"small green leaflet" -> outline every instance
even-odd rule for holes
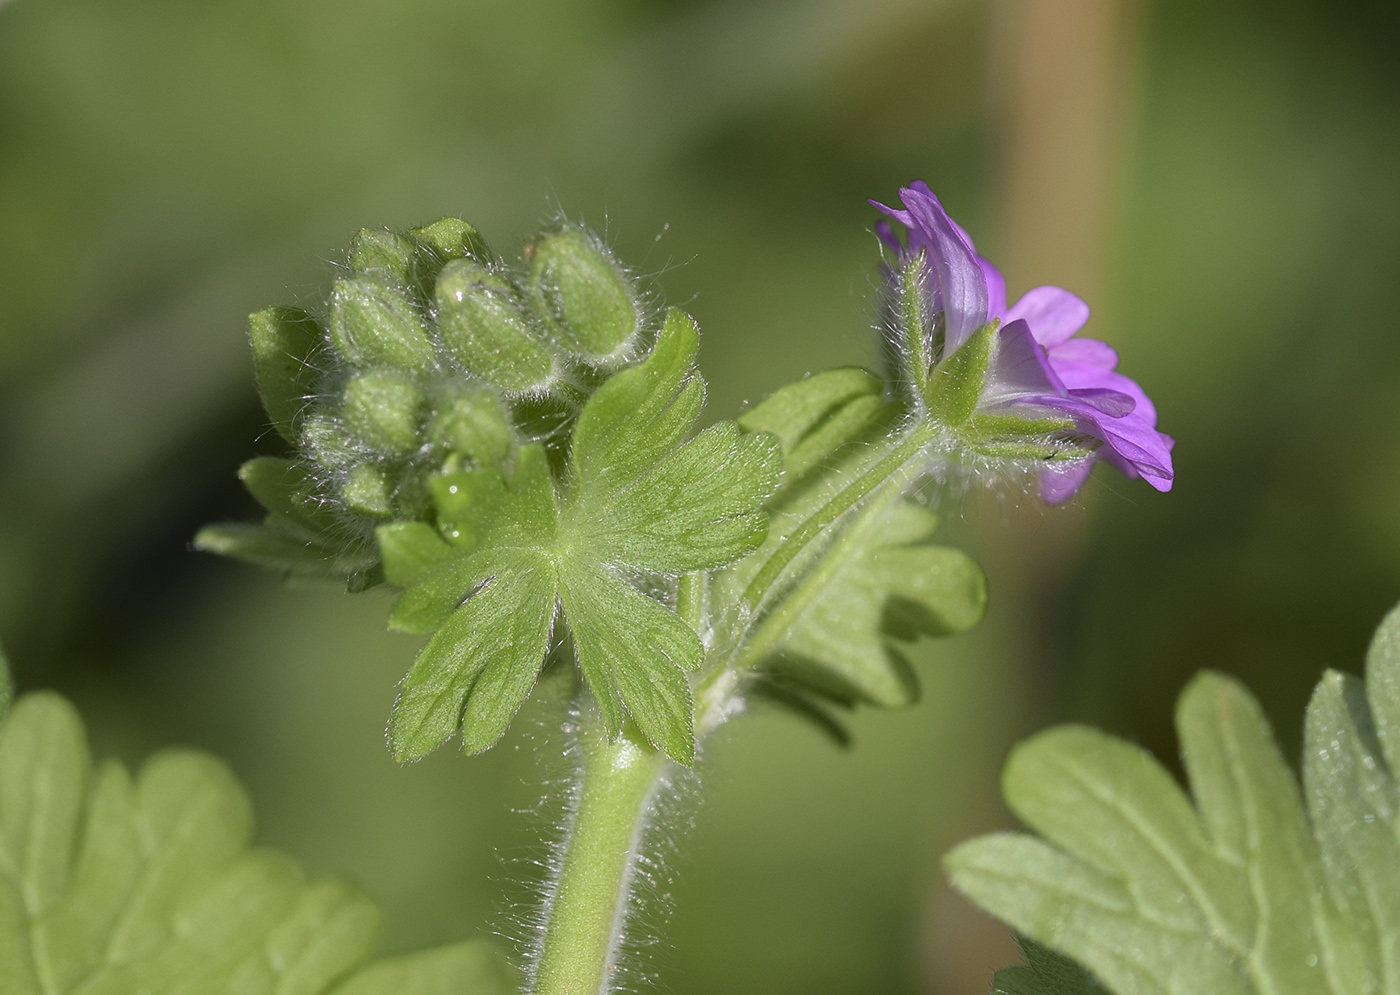
[[[222,523],[203,527],[194,539],[195,549],[230,556],[253,564],[278,569],[299,577],[348,580],[351,590],[359,590],[379,582],[378,558],[372,546],[351,535],[344,524],[310,497],[317,492],[304,469],[298,463],[275,457],[258,457],[243,464],[238,474],[249,491],[269,512],[262,524]]]
[[[135,778],[114,761],[92,766],[80,718],[68,703],[51,693],[21,697],[0,729],[0,990],[9,995],[503,995],[516,990],[504,966],[483,943],[465,943],[360,966],[374,940],[380,916],[369,900],[345,883],[329,879],[309,880],[292,861],[269,851],[248,849],[253,819],[248,799],[227,768],[212,757],[191,751],[167,751],[152,758]]]
[[[682,763],[693,758],[693,701],[686,673],[699,667],[704,652],[698,637],[678,615],[631,583],[637,575],[686,573],[727,564],[763,543],[768,523],[760,506],[777,485],[781,458],[775,438],[765,433],[741,435],[735,423],[723,422],[692,437],[705,389],[694,365],[698,332],[688,315],[672,310],[647,360],[613,375],[593,394],[578,417],[563,486],[556,488],[543,446],[523,446],[510,477],[497,467],[478,467],[433,479],[437,525],[399,521],[377,529],[387,579],[405,589],[390,618],[393,628],[433,634],[405,680],[390,726],[390,744],[399,760],[417,760],[461,730],[466,751],[481,752],[499,739],[532,688],[551,642],[557,605],[569,626],[579,665],[614,736],[629,715],[652,743]]]
[[[1398,608],[1383,621],[1368,655],[1366,682],[1332,671],[1323,677],[1307,710],[1302,792],[1275,744],[1256,700],[1234,680],[1211,672],[1198,676],[1181,696],[1176,719],[1195,807],[1162,766],[1137,747],[1090,729],[1070,726],[1050,730],[1019,746],[1008,761],[1002,785],[1009,805],[1040,837],[1006,833],[965,842],[945,858],[953,883],[970,898],[1030,937],[1088,966],[1116,995],[1396,995],[1400,990],[1400,793],[1393,773],[1400,768],[1400,612]]]

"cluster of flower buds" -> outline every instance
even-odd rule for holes
[[[242,479],[271,513],[262,528],[220,526],[204,531],[198,541],[202,547],[294,571],[347,576],[357,588],[380,579],[371,531],[381,521],[422,519],[430,515],[429,479],[463,467],[508,464],[523,443],[556,439],[604,375],[635,357],[647,317],[633,281],[592,231],[568,225],[542,233],[526,247],[521,265],[507,268],[494,256],[476,230],[461,219],[447,218],[407,232],[362,229],[352,240],[345,271],[334,283],[323,315],[277,306],[251,315],[250,328],[260,393],[275,427],[300,456],[297,460],[257,459],[244,466]]]

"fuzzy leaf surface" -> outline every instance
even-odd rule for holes
[[[699,638],[675,612],[633,582],[641,576],[703,570],[733,561],[763,542],[768,524],[762,509],[782,470],[777,441],[767,433],[743,434],[729,421],[693,436],[705,389],[694,364],[698,340],[693,320],[673,310],[647,359],[612,376],[591,396],[578,417],[563,488],[556,488],[543,446],[523,446],[513,474],[485,466],[433,479],[437,526],[403,522],[383,526],[376,532],[388,579],[406,589],[391,613],[392,627],[432,635],[407,678],[391,724],[391,744],[401,760],[420,758],[461,728],[469,753],[494,744],[532,687],[548,649],[557,604],[568,622],[579,664],[614,736],[629,715],[652,742],[683,763],[693,755],[693,703],[686,673],[699,667],[703,652]]]
[[[1141,749],[1082,726],[1049,730],[1018,747],[1008,762],[1003,787],[1010,807],[1042,838],[1005,833],[959,846],[945,861],[955,886],[1018,930],[1085,965],[1118,994],[1207,992],[1258,995],[1395,995],[1400,992],[1400,839],[1393,735],[1400,712],[1400,612],[1393,612],[1380,627],[1368,658],[1366,683],[1334,672],[1323,677],[1307,710],[1302,792],[1253,697],[1233,679],[1209,673],[1198,676],[1180,698],[1177,721],[1194,806],[1161,765]]]
[[[291,995],[402,993],[406,995],[504,994],[513,988],[488,950],[473,943],[360,967],[378,929],[378,911],[360,892],[334,879],[309,880],[293,862],[273,852],[249,849],[253,816],[246,796],[224,764],[194,750],[156,754],[134,779],[119,763],[92,766],[80,718],[68,703],[54,694],[38,693],[21,698],[0,729],[0,989],[10,995]]]

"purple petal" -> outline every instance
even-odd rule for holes
[[[990,319],[1003,317],[1006,310],[1006,285],[1004,277],[998,269],[986,259],[978,255],[976,260],[986,282],[988,291],[988,314]]]
[[[1121,418],[1132,413],[1136,406],[1136,401],[1131,395],[1105,388],[1087,388],[1083,389],[1069,389],[1070,396],[1083,401],[1101,413],[1114,418]]]
[[[1155,405],[1136,382],[1122,374],[1089,364],[1073,362],[1057,362],[1058,346],[1049,351],[1050,364],[1068,390],[1105,389],[1129,395],[1136,401],[1135,413],[1155,428],[1157,420]]]
[[[1034,340],[1025,321],[1015,321],[1000,327],[998,347],[980,403],[984,406],[993,406],[1012,402],[1028,395],[1062,395],[1066,389],[1051,365],[1045,352]]]
[[[1045,469],[1040,472],[1040,493],[1042,501],[1050,506],[1060,504],[1072,498],[1087,479],[1095,459],[1091,456],[1079,461]]]
[[[1164,436],[1136,411],[1120,417],[1108,415],[1078,396],[1032,395],[1017,399],[1017,404],[1029,404],[1059,410],[1075,418],[1079,430],[1104,442],[1098,454],[1111,462],[1131,478],[1140,474],[1159,490],[1169,489],[1173,473],[1170,452]]]
[[[913,221],[909,226],[911,252],[923,247],[928,253],[933,283],[944,312],[945,330],[945,354],[951,354],[988,320],[988,288],[974,253],[925,183],[900,189],[900,197]],[[902,220],[891,211],[896,220]]]
[[[1105,343],[1092,339],[1074,337],[1049,347],[1047,351],[1053,363],[1066,362],[1081,363],[1111,371],[1116,367],[1118,360],[1117,352]]]
[[[1089,308],[1084,301],[1068,291],[1055,286],[1042,286],[1030,290],[1005,312],[1006,321],[1024,319],[1029,324],[1037,342],[1046,347],[1058,344],[1068,339],[1083,327],[1089,316]]]

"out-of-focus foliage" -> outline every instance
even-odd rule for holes
[[[21,687],[58,686],[84,707],[100,749],[132,760],[173,739],[227,755],[264,813],[262,837],[322,870],[349,870],[387,910],[389,947],[448,940],[513,919],[487,896],[530,872],[534,755],[522,736],[469,765],[449,754],[400,770],[382,745],[383,702],[410,662],[414,647],[382,632],[383,609],[327,589],[282,589],[273,579],[185,551],[200,524],[255,514],[229,470],[257,450],[284,456],[253,392],[244,316],[274,300],[293,305],[325,293],[337,249],[361,226],[403,228],[455,213],[504,247],[561,210],[604,229],[618,255],[664,275],[669,297],[700,320],[712,413],[725,418],[803,372],[873,361],[874,213],[863,201],[922,175],[992,258],[1025,218],[999,216],[1012,127],[995,96],[1016,68],[998,59],[1018,6],[958,0],[743,0],[342,3],[10,0],[0,10],[0,624]],[[1400,586],[1395,490],[1400,483],[1399,364],[1392,283],[1400,262],[1400,23],[1381,0],[1155,0],[1125,44],[1135,84],[1108,215],[1106,263],[1088,333],[1111,343],[1151,394],[1177,441],[1178,485],[1163,499],[1095,478],[1077,509],[1045,515],[1014,494],[990,514],[978,500],[945,500],[942,528],[976,530],[988,551],[988,620],[931,661],[920,644],[907,653],[927,690],[916,709],[854,718],[855,751],[829,751],[797,723],[743,723],[704,760],[707,794],[675,877],[670,949],[655,954],[673,991],[908,991],[961,955],[977,992],[1009,953],[987,949],[944,899],[929,908],[939,849],[994,820],[995,772],[1007,741],[1056,718],[1093,721],[1171,757],[1170,700],[1200,666],[1236,673],[1258,693],[1291,756],[1296,716],[1323,665],[1353,660]],[[1014,292],[1061,276],[1011,270]]]
[[[360,891],[334,879],[309,880],[296,864],[276,852],[249,849],[253,815],[247,798],[224,764],[198,751],[167,751],[149,760],[134,779],[120,763],[92,764],[81,721],[70,704],[54,694],[42,692],[22,697],[0,727],[0,974],[7,992],[24,995],[55,991],[275,995],[443,995],[465,993],[503,995],[516,988],[505,966],[485,943],[470,942],[361,966],[378,932],[379,911]]]
[[[1074,962],[1023,937],[1017,937],[1028,963],[998,970],[993,978],[992,995],[1108,995],[1090,974]]]
[[[1030,937],[1080,961],[1120,995],[1266,992],[1331,995],[1392,992],[1400,981],[1400,790],[1392,773],[1400,764],[1400,609],[1395,609],[1375,634],[1363,681],[1332,670],[1323,678],[1307,711],[1302,790],[1283,759],[1255,700],[1238,682],[1207,672],[1193,681],[1178,703],[1177,722],[1192,795],[1189,800],[1165,769],[1142,749],[1082,726],[1056,727],[1017,747],[1004,772],[1003,789],[1011,809],[1044,839],[1015,833],[982,837],[959,846],[945,860],[956,887]]]

